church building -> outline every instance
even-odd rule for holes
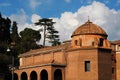
[[[89,20],[77,28],[71,35],[71,40],[66,41],[60,45],[52,47],[46,47],[34,50],[30,50],[30,51],[19,55],[19,57],[20,65],[18,69],[14,70],[14,80],[120,80],[120,70],[120,45],[120,41],[116,42],[117,41],[111,42],[107,39],[108,36],[106,32],[99,26],[93,23]],[[116,59],[117,55],[119,57]]]

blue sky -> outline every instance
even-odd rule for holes
[[[20,9],[24,9],[24,10],[28,16],[30,16],[34,13],[41,15],[41,17],[48,17],[46,18],[53,17],[60,17],[61,13],[68,11],[69,12],[74,12],[82,6],[85,6],[90,4],[94,1],[96,1],[94,0],[11,0],[13,1],[9,0],[0,0],[0,12],[5,15],[8,16],[10,16],[12,14],[17,14],[15,13],[19,12]],[[101,2],[103,3],[111,9],[114,9],[119,10],[120,8],[120,0],[96,0],[97,1]]]
[[[62,41],[70,39],[72,32],[79,26],[87,21],[89,15],[90,20],[94,23],[99,25],[100,26],[107,32],[109,41],[110,40],[115,40],[120,39],[120,17],[120,0],[0,0],[0,11],[3,16],[4,17],[8,17],[13,21],[17,21],[19,31],[21,31],[25,28],[27,27],[32,28],[36,30],[40,29],[40,27],[33,24],[34,23],[38,21],[38,19],[43,18],[53,18],[53,20],[57,23],[54,25],[59,32],[61,40]]]

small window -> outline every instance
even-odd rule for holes
[[[94,46],[94,44],[96,43],[92,42],[92,46]]]
[[[100,41],[99,46],[103,46],[103,40],[105,39],[100,38]]]
[[[120,45],[118,45],[118,50],[120,50]]]
[[[75,45],[78,45],[78,40],[75,40]]]
[[[82,39],[79,39],[79,43],[81,47],[82,45]]]
[[[90,61],[85,61],[85,72],[86,72],[90,71]]]
[[[114,70],[116,69],[112,68],[112,74],[114,74]]]

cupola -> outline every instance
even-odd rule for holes
[[[107,35],[108,36],[106,32],[99,26],[93,23],[89,20],[82,25],[77,28],[73,33],[71,37],[72,39],[72,46],[77,47],[91,47],[89,46],[94,47],[109,47],[110,45],[107,39]]]

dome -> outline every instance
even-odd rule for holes
[[[107,35],[105,31],[99,26],[95,24],[94,24],[88,20],[87,22],[76,29],[73,33],[71,37],[78,35],[86,35],[90,34],[95,35],[100,35],[108,37],[107,36]]]

